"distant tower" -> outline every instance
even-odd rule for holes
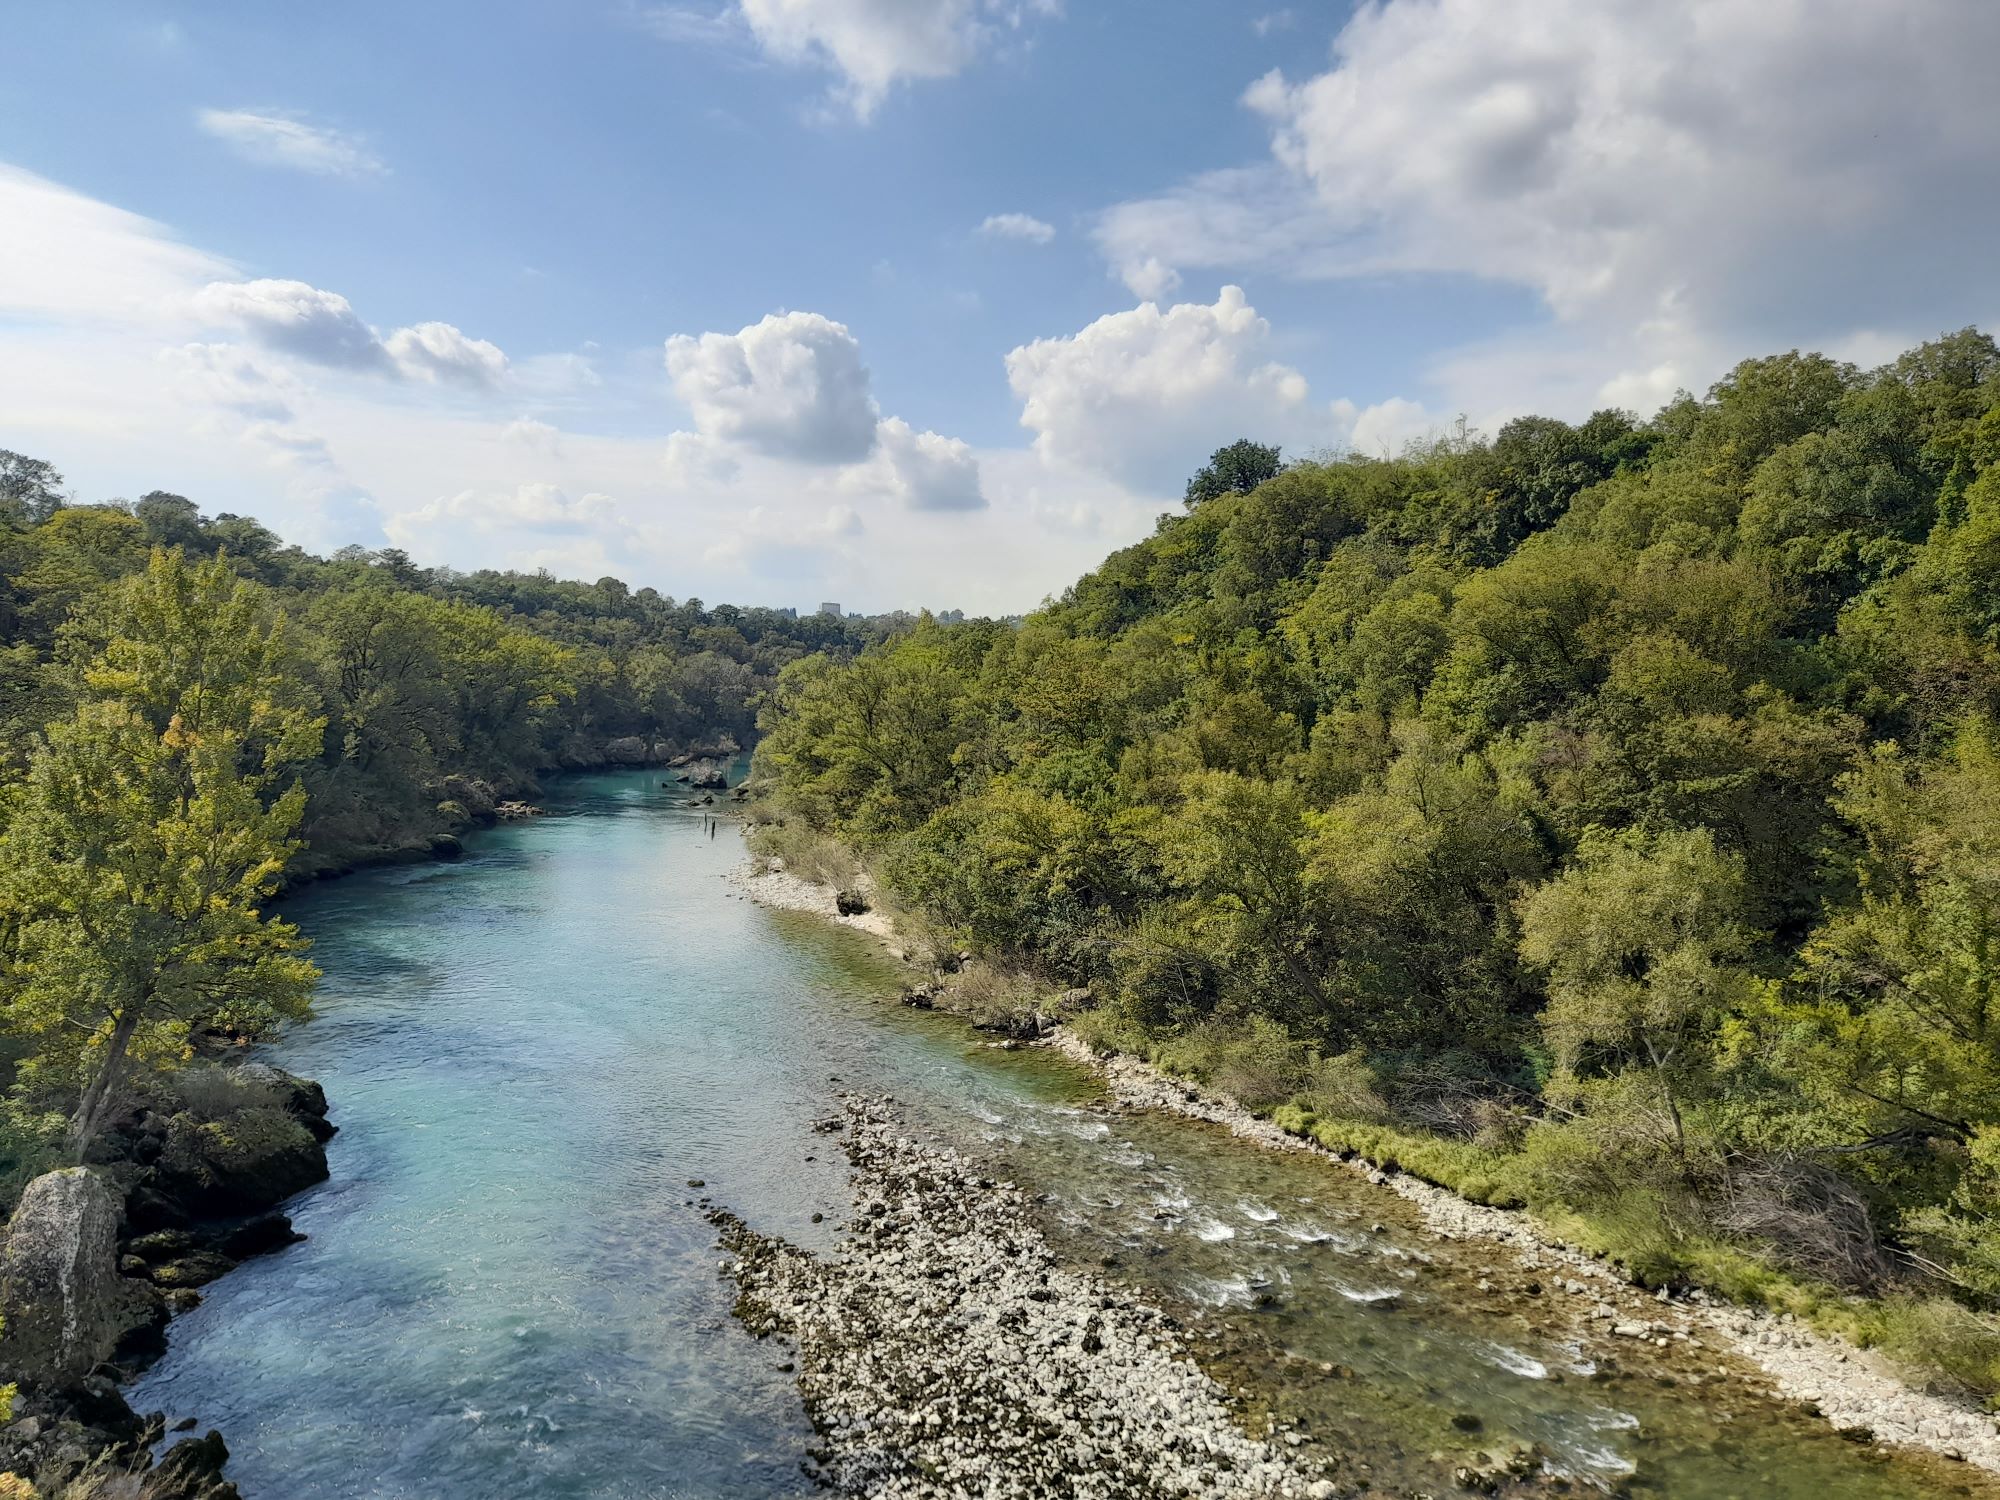
[[[818,613],[823,616],[829,616],[837,618],[841,616],[841,605],[837,602],[822,602],[819,606]]]

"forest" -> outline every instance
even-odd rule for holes
[[[350,548],[321,560],[240,515],[206,516],[186,497],[155,491],[132,503],[72,504],[51,463],[0,450],[0,940],[0,1049],[10,1081],[0,1122],[0,1196],[10,1203],[27,1177],[67,1153],[86,1159],[109,1117],[225,1040],[245,1044],[306,1013],[317,974],[297,929],[267,908],[286,887],[362,864],[456,853],[459,833],[534,788],[537,773],[605,764],[621,739],[659,747],[732,751],[753,736],[757,706],[784,665],[810,652],[835,661],[895,623],[677,602],[607,577],[588,585],[528,574],[420,569],[399,551]]]
[[[1100,1047],[1127,1049],[1209,1082],[1295,1130],[1500,1204],[1523,1204],[1657,1284],[1698,1284],[1788,1309],[1937,1363],[1982,1390],[2000,1379],[2000,1008],[2000,350],[1969,328],[1871,370],[1799,351],[1744,362],[1700,398],[1684,393],[1648,420],[1608,409],[1579,424],[1522,417],[1488,437],[1462,430],[1388,458],[1338,454],[1285,465],[1260,443],[1225,448],[1190,482],[1186,506],[1019,625],[924,623],[849,660],[811,654],[784,667],[764,712],[755,774],[768,789],[760,847],[802,859],[852,849],[890,901],[976,952],[1029,996],[1088,996],[1073,1023]]]

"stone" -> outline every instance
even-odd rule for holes
[[[78,1166],[44,1174],[28,1184],[9,1224],[0,1289],[0,1309],[6,1320],[0,1332],[0,1353],[12,1373],[63,1383],[79,1378],[109,1358],[129,1323],[129,1300],[116,1267],[119,1197],[100,1174]]]
[[[299,1119],[280,1107],[245,1109],[219,1121],[200,1121],[187,1114],[176,1115],[170,1122],[166,1147],[156,1168],[159,1189],[205,1217],[225,1217],[262,1212],[329,1176],[324,1145]]]
[[[227,1256],[212,1251],[199,1251],[152,1268],[151,1277],[155,1284],[163,1288],[186,1288],[204,1285],[220,1277],[235,1267],[236,1262]]]
[[[234,1485],[222,1480],[221,1473],[229,1455],[221,1433],[211,1430],[202,1437],[187,1439],[168,1449],[152,1472],[147,1475],[143,1491],[145,1500],[231,1500],[239,1494]]]

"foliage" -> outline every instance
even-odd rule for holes
[[[128,1064],[178,1063],[202,1028],[256,1034],[282,1016],[300,1014],[315,976],[295,928],[258,910],[277,887],[306,798],[295,771],[316,745],[321,724],[298,705],[285,675],[282,631],[264,612],[261,592],[218,561],[191,567],[179,552],[156,552],[147,572],[124,590],[105,642],[81,672],[80,699],[69,720],[51,725],[14,794],[0,853],[0,912],[6,944],[0,991],[9,1030],[32,1039],[34,1052],[18,1069],[29,1092],[80,1095],[71,1133],[80,1153],[98,1129]]]
[[[1278,474],[1283,466],[1279,448],[1243,439],[1217,450],[1206,464],[1187,482],[1185,502],[1188,507],[1231,493],[1247,493]]]
[[[49,1161],[67,1127],[73,1150],[88,1145],[132,1071],[176,1072],[194,1057],[206,1031],[250,1037],[303,1010],[314,974],[296,931],[263,911],[284,882],[418,849],[530,788],[535,772],[603,760],[621,738],[652,747],[731,747],[753,737],[758,704],[784,666],[814,651],[831,660],[916,621],[895,617],[859,622],[676,601],[607,577],[585,585],[538,575],[422,569],[394,549],[313,558],[242,515],[205,516],[191,499],[158,489],[131,503],[74,504],[50,463],[0,450],[0,1015],[9,1090],[0,1117],[0,1192]],[[183,1091],[215,1090],[200,1070],[180,1080]]]
[[[800,663],[766,705],[757,765],[783,815],[866,851],[902,900],[974,946],[1099,994],[1089,1033],[1211,1080],[1332,1143],[1426,1161],[1428,1173],[1574,1220],[1654,1276],[1705,1276],[1751,1292],[1892,1275],[1986,1306],[2000,1297],[2000,585],[2000,348],[1965,329],[1872,372],[1803,352],[1744,362],[1702,397],[1683,394],[1650,420],[1604,411],[1579,424],[1524,417],[1488,440],[1462,430],[1394,457],[1323,458],[1283,467],[1253,444],[1219,452],[1189,488],[1190,503],[1018,627],[930,627],[838,661]]]

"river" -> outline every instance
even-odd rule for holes
[[[546,800],[551,816],[477,835],[461,862],[373,871],[305,890],[287,903],[326,973],[314,1017],[270,1049],[273,1062],[324,1082],[342,1131],[330,1148],[332,1179],[290,1207],[307,1241],[233,1271],[171,1328],[169,1352],[131,1391],[133,1406],[222,1428],[247,1500],[487,1500],[491,1497],[756,1497],[812,1494],[800,1466],[812,1435],[781,1348],[755,1342],[733,1322],[713,1230],[692,1200],[708,1195],[760,1230],[830,1249],[849,1200],[840,1152],[812,1129],[844,1086],[892,1092],[926,1130],[993,1156],[1046,1201],[1049,1234],[1069,1255],[1142,1286],[1187,1320],[1222,1371],[1265,1403],[1374,1458],[1384,1483],[1421,1475],[1460,1413],[1477,1413],[1487,1432],[1538,1442],[1581,1486],[1697,1500],[1924,1497],[1994,1492],[1973,1471],[1885,1456],[1723,1382],[1662,1384],[1655,1374],[1608,1375],[1561,1341],[1540,1339],[1531,1301],[1479,1293],[1480,1251],[1429,1241],[1400,1200],[1327,1163],[1250,1147],[1189,1120],[1109,1113],[1090,1074],[1043,1052],[1001,1052],[955,1021],[891,1004],[903,974],[857,935],[751,905],[723,881],[744,856],[732,826],[715,831],[652,771],[564,779]]]

